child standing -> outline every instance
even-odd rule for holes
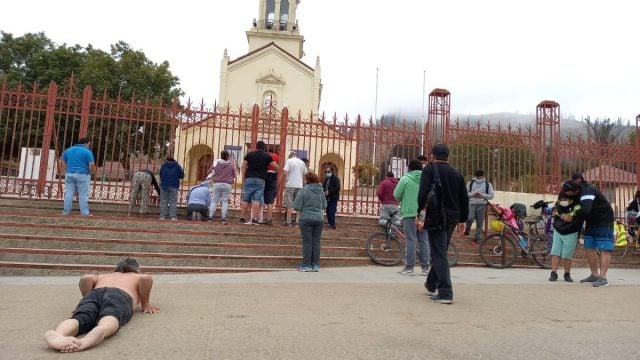
[[[574,201],[567,196],[561,193],[558,198],[553,224],[554,229],[553,236],[553,242],[551,251],[552,261],[552,270],[548,281],[555,281],[558,279],[557,270],[561,259],[563,260],[564,270],[564,280],[568,282],[573,282],[570,273],[573,258],[579,234],[582,228],[583,221],[576,216],[581,207],[579,203]],[[572,215],[574,220],[570,222],[566,222],[561,219],[561,214],[568,214]]]

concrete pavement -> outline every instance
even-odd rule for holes
[[[60,354],[46,347],[42,334],[70,314],[80,297],[77,287],[78,277],[0,277],[0,359],[110,359],[124,357],[134,359],[640,359],[637,342],[640,326],[636,310],[640,292],[640,271],[633,269],[611,269],[608,276],[611,287],[597,288],[576,282],[588,274],[587,268],[574,269],[575,283],[547,282],[549,271],[538,269],[495,269],[468,267],[452,268],[455,301],[453,305],[434,304],[426,300],[422,276],[409,277],[398,274],[400,268],[368,267],[323,268],[317,273],[288,272],[190,275],[156,275],[151,301],[162,309],[157,315],[138,314],[114,336],[99,346],[84,353]]]

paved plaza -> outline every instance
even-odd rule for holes
[[[70,314],[80,297],[77,285],[78,277],[0,277],[0,359],[410,359],[640,359],[638,302],[640,298],[640,271],[636,269],[611,269],[608,277],[611,287],[599,288],[577,283],[547,282],[549,271],[538,269],[511,269],[501,270],[472,267],[452,268],[455,302],[452,306],[427,302],[422,276],[409,277],[398,274],[400,268],[368,267],[324,268],[318,273],[302,273],[294,271],[262,273],[188,275],[156,275],[151,301],[162,309],[158,315],[136,314],[130,323],[99,346],[83,353],[61,354],[47,348],[42,335]],[[587,268],[574,269],[573,277],[576,281],[589,274]]]

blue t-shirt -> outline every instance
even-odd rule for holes
[[[84,145],[81,144],[77,144],[65,150],[63,153],[62,159],[66,162],[66,174],[90,174],[89,164],[95,162],[94,157],[91,151]]]

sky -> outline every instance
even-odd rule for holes
[[[301,0],[297,15],[300,31],[305,38],[303,62],[313,67],[319,55],[323,88],[320,111],[329,114],[369,117],[388,113],[423,114],[429,101],[422,89],[446,88],[451,94],[451,113],[477,115],[504,112],[535,114],[535,105],[544,100],[558,101],[562,116],[634,120],[640,112],[640,23],[637,16],[640,12],[640,3],[632,0],[595,1],[591,0],[481,0]],[[193,102],[213,104],[218,98],[220,62],[226,48],[232,60],[249,52],[246,35],[258,13],[259,0],[184,0],[177,2],[137,0],[86,1],[74,0],[24,0],[4,2],[0,9],[0,30],[19,36],[28,33],[42,32],[57,44],[92,46],[108,51],[110,45],[122,40],[141,51],[154,63],[169,62],[172,73],[180,78],[180,87]]]

